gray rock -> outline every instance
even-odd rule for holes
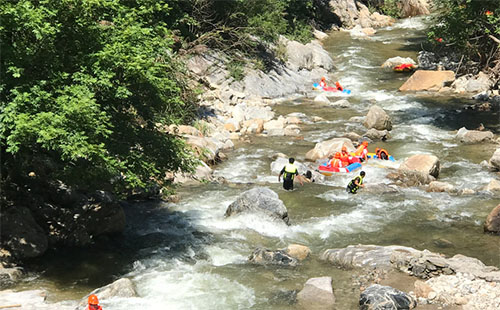
[[[249,262],[256,264],[267,265],[277,265],[281,266],[294,267],[298,265],[298,260],[295,258],[289,255],[283,250],[276,250],[274,251],[262,248],[258,248],[249,256]]]
[[[100,302],[104,300],[110,299],[115,297],[128,298],[134,297],[138,297],[135,287],[131,280],[127,278],[120,278],[112,283],[100,288],[96,289],[83,298],[81,299],[78,310],[82,310],[86,308],[88,298],[91,294],[95,294],[98,298]]]
[[[406,310],[415,308],[417,304],[413,297],[403,292],[388,286],[383,286],[378,284],[374,284],[369,287],[361,293],[359,304],[360,306],[359,310]]]
[[[335,302],[335,298],[332,286],[332,277],[320,277],[318,278],[312,278],[308,279],[303,288],[297,295],[297,301],[300,308],[306,309],[323,310],[329,309],[333,309]]]
[[[405,57],[396,56],[398,57],[393,57],[388,59],[383,63],[381,67],[384,68],[389,68],[391,69],[396,66],[403,64],[411,64],[416,65],[415,61],[409,57],[403,58]]]
[[[427,191],[432,192],[451,192],[455,190],[454,186],[448,183],[444,182],[436,181],[431,181],[428,186]]]
[[[391,130],[392,128],[392,124],[391,119],[383,109],[378,106],[374,105],[370,108],[370,109],[364,121],[363,125],[369,129],[372,128],[379,130]]]
[[[499,204],[489,213],[484,224],[484,231],[487,232],[491,233],[498,234],[500,235],[500,204]]]
[[[351,106],[350,102],[349,101],[345,99],[343,99],[330,103],[330,107],[331,106],[342,108],[347,108]]]
[[[440,170],[440,161],[436,156],[428,154],[417,154],[419,155],[414,155],[405,160],[400,166],[397,170],[403,171],[407,171],[412,172],[421,173],[425,175],[430,175],[436,178],[438,177]]]
[[[279,198],[278,194],[266,187],[257,187],[243,193],[232,203],[228,207],[225,213],[226,217],[241,213],[253,213],[257,212],[266,214],[271,217],[277,219],[284,221],[287,224],[289,224],[289,219],[287,209],[284,204]]]
[[[318,94],[314,99],[314,102],[323,103],[328,103],[329,105],[330,101],[326,95],[327,94],[322,93]]]
[[[5,248],[17,259],[23,259],[36,257],[41,255],[48,249],[48,240],[45,232],[37,223],[32,215],[31,211],[27,208],[22,206],[1,207],[0,227],[1,245]]]
[[[497,148],[492,156],[489,161],[489,163],[494,169],[499,170],[500,170],[500,148]]]
[[[456,137],[459,141],[463,143],[470,144],[479,143],[487,141],[491,141],[494,137],[493,132],[489,131],[467,130],[464,126],[457,131]]]
[[[374,141],[378,140],[385,141],[390,138],[391,138],[391,136],[388,130],[378,130],[374,128],[372,128],[368,130],[363,136]]]

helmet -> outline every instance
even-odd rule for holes
[[[321,81],[325,81],[327,79],[325,77],[321,77]]]
[[[341,151],[344,152],[342,151],[347,151],[347,150],[346,146],[342,146]]]
[[[366,147],[368,146],[368,142],[367,141],[363,141],[362,144],[363,145]]]
[[[361,170],[360,175],[364,177],[366,174],[363,170],[362,172]]]
[[[339,159],[341,156],[340,152],[336,152],[334,158]]]
[[[88,304],[91,305],[98,305],[99,303],[97,296],[95,294],[91,294],[88,298]]]
[[[375,153],[376,153],[381,149],[377,147],[376,149],[375,147]]]

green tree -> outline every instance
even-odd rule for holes
[[[193,161],[183,142],[176,137],[160,132],[159,125],[189,121],[194,114],[194,104],[182,77],[182,68],[173,57],[172,48],[174,41],[165,21],[169,19],[171,8],[166,0],[71,0],[9,1],[1,0],[0,5],[1,73],[0,98],[2,104],[0,112],[0,143],[2,154],[2,181],[22,182],[22,178],[32,171],[48,181],[58,179],[81,188],[99,188],[112,182],[115,189],[120,190],[142,187],[162,179],[165,172],[191,168]]]

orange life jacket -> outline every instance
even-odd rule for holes
[[[343,91],[343,88],[338,81],[335,83],[337,90],[342,91]]]
[[[87,310],[103,310],[101,306],[97,305],[88,305],[86,309]]]
[[[360,144],[355,152],[355,155],[358,156],[362,156],[366,148],[362,143],[361,146]]]
[[[342,163],[340,159],[334,158],[330,160],[329,165],[329,166],[336,167],[342,167]]]
[[[341,153],[340,158],[341,161],[343,166],[345,166],[349,165],[349,154],[347,153]]]
[[[376,153],[376,154],[379,159],[381,158],[381,154],[384,153],[386,153],[384,154],[388,157],[386,158],[389,158],[389,156],[388,152],[384,149],[379,149]]]

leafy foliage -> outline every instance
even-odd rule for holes
[[[151,0],[120,1],[114,0],[51,0],[39,1],[22,0],[18,1],[3,1],[0,6],[2,52],[0,97],[3,103],[0,112],[0,136],[3,176],[13,180],[31,171],[48,180],[60,179],[69,184],[85,188],[100,187],[114,179],[115,189],[144,187],[153,180],[159,180],[164,172],[190,168],[192,161],[182,142],[157,130],[157,123],[167,124],[185,121],[193,116],[194,107],[179,73],[183,70],[172,57],[173,37],[163,20],[168,18],[170,10],[169,1]]]
[[[479,61],[483,64],[487,64],[491,58],[498,54],[499,43],[494,38],[500,39],[500,1],[496,0],[437,0],[439,11],[435,18],[434,25],[428,35],[430,40],[439,46],[445,46],[457,50],[466,54],[470,57]]]

